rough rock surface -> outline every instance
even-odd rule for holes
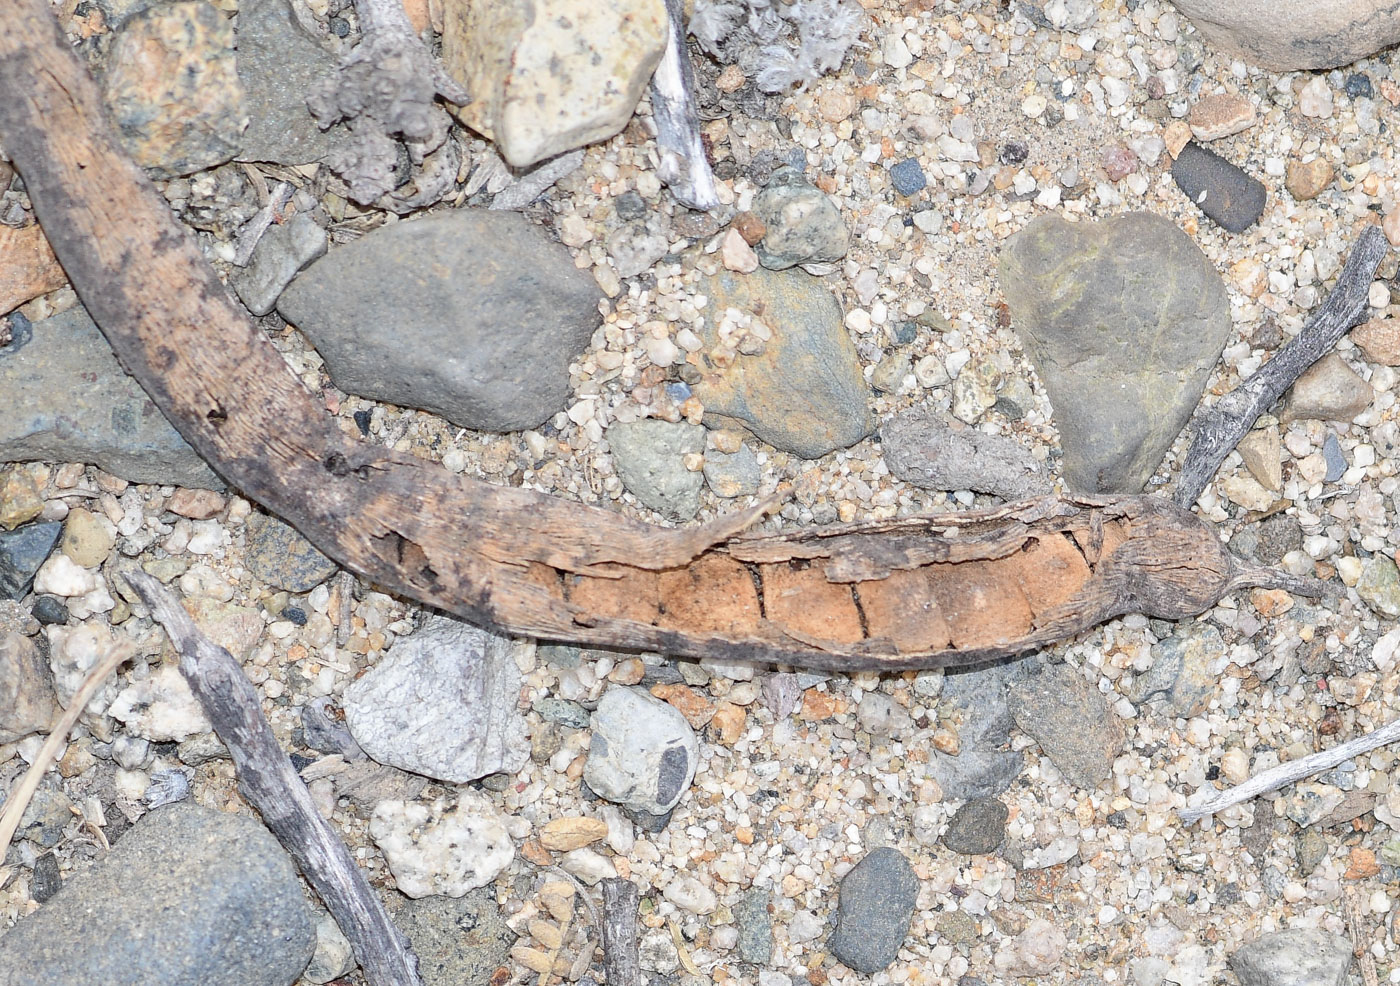
[[[1067,664],[1029,668],[1008,690],[1009,706],[1019,728],[1036,739],[1047,756],[1072,784],[1091,790],[1110,777],[1113,761],[1123,749],[1125,738],[1123,725],[1096,687]]]
[[[337,566],[294,529],[279,519],[265,514],[257,513],[250,515],[247,523],[246,564],[250,573],[263,582],[293,592],[306,592],[336,573]]]
[[[1063,471],[1068,486],[1089,493],[1135,493],[1141,490],[1191,414],[1231,332],[1229,301],[1219,275],[1192,240],[1165,218],[1139,212],[1100,222],[1069,223],[1055,216],[1038,218],[1008,241],[1000,260],[1001,283],[1011,309],[1013,322],[1048,392],[1064,450]]]
[[[876,425],[868,405],[871,396],[852,341],[843,324],[840,305],[820,280],[800,271],[773,272],[762,268],[746,276],[723,271],[707,281],[705,292],[709,299],[704,339],[707,354],[720,346],[718,327],[728,309],[753,316],[772,332],[759,352],[747,356],[741,349],[728,366],[709,365],[693,391],[706,407],[706,423],[717,427],[734,422],[778,449],[811,459],[853,444],[868,436]]]
[[[659,512],[684,520],[693,519],[699,508],[699,494],[703,481],[702,472],[686,470],[683,459],[686,454],[702,452],[705,441],[702,426],[656,419],[644,419],[632,422],[614,423],[606,432],[618,474],[625,487],[645,505]]]
[[[694,732],[679,711],[640,689],[614,686],[605,691],[593,716],[591,744],[582,778],[597,795],[641,813],[663,816],[674,807],[691,784],[697,765],[699,746]]]
[[[0,598],[20,599],[28,592],[36,573],[52,551],[62,531],[62,525],[56,522],[23,525],[12,531],[0,532]]]
[[[1265,934],[1237,950],[1230,958],[1229,965],[1243,986],[1340,986],[1347,981],[1352,962],[1352,948],[1346,939],[1319,929],[1288,929]]]
[[[1267,203],[1267,190],[1261,182],[1230,161],[1193,141],[1182,148],[1172,166],[1171,172],[1173,179],[1187,198],[1209,218],[1227,231],[1233,233],[1243,232],[1259,219]]]
[[[844,258],[849,245],[849,232],[838,208],[827,195],[807,181],[802,172],[784,165],[774,172],[765,188],[754,200],[753,213],[763,223],[765,234],[755,247],[759,261],[765,268],[783,270],[800,264],[830,262]]]
[[[877,972],[892,963],[908,933],[919,889],[919,880],[909,862],[898,850],[886,847],[872,850],[841,880],[835,930],[827,944],[835,957],[855,971],[868,974]]]
[[[35,323],[26,342],[0,350],[0,393],[7,395],[7,413],[0,415],[0,461],[90,462],[129,481],[217,489],[224,486],[171,426],[135,381],[123,371],[96,326],[80,307]]]
[[[125,20],[115,35],[103,77],[105,102],[111,111],[126,150],[136,162],[157,177],[167,178],[198,172],[230,160],[238,150],[240,137],[248,121],[235,65],[233,28],[230,20],[206,0],[183,0],[149,6]]]
[[[438,894],[456,898],[493,880],[514,859],[514,848],[503,816],[489,799],[475,790],[461,789],[455,806],[441,798],[430,805],[419,802],[385,801],[376,806],[369,822],[369,833],[382,852],[400,891],[413,899]]]
[[[954,427],[930,408],[912,408],[897,415],[881,426],[882,453],[891,473],[899,479],[923,488],[946,491],[969,490],[1014,499],[1049,492],[1050,485],[1042,464],[1019,442],[1006,436],[988,435],[971,428]]]
[[[472,93],[474,101],[457,112],[464,123],[494,141],[512,167],[522,168],[566,151],[611,137],[627,125],[664,49],[668,20],[663,0],[625,0],[604,4],[567,0],[539,4],[518,0],[485,4],[452,0],[444,5],[443,56],[448,71]]]
[[[194,982],[209,986],[283,986],[294,981],[311,957],[315,941],[313,921],[293,865],[274,837],[253,818],[208,810],[185,801],[150,812],[132,827],[102,861],[70,878],[52,900],[0,937],[0,985],[21,986],[36,983],[102,983],[108,986],[176,986]]]
[[[502,917],[492,889],[484,888],[457,898],[437,896],[406,900],[397,893],[389,899],[389,911],[397,927],[407,935],[419,960],[419,971],[425,986],[488,986],[496,970],[506,963],[508,954],[517,937]]]
[[[1391,0],[1173,0],[1175,7],[1188,17],[1209,43],[1225,51],[1238,54],[1260,67],[1281,71],[1330,68],[1356,61],[1400,41],[1400,11]]]
[[[0,744],[10,743],[49,727],[57,711],[51,670],[31,639],[14,632],[0,633]]]
[[[530,754],[524,722],[516,710],[522,679],[514,656],[517,649],[534,645],[515,641],[451,618],[437,616],[413,634],[396,642],[371,670],[347,687],[343,701],[346,719],[355,740],[373,760],[441,780],[464,784],[494,772],[519,772]]]
[[[504,432],[535,426],[561,409],[570,395],[568,364],[588,343],[599,322],[597,288],[592,278],[576,269],[568,253],[515,213],[462,209],[380,228],[329,253],[302,273],[281,296],[277,310],[306,333],[320,353],[336,386],[350,393],[438,413],[460,427]]]
[[[325,254],[327,246],[327,233],[309,216],[299,213],[289,222],[269,228],[257,246],[247,267],[233,271],[229,282],[251,313],[261,317],[272,310],[285,287],[306,265]]]

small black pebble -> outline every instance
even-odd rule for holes
[[[353,418],[356,424],[363,436],[368,437],[370,432],[370,426],[371,412],[368,410],[358,410],[353,413]]]
[[[346,19],[337,16],[330,19],[329,25],[332,33],[336,36],[342,38],[348,36],[350,29],[350,25]]]
[[[296,753],[290,753],[289,757],[296,771],[300,772],[315,762],[315,758]]]
[[[643,218],[647,213],[647,205],[641,194],[633,189],[623,193],[616,198],[614,204],[615,210],[619,218],[625,221],[629,221]]]
[[[1369,76],[1364,73],[1354,73],[1345,79],[1345,91],[1350,98],[1372,98],[1374,90]]]
[[[297,607],[289,606],[283,610],[281,614],[283,618],[291,622],[297,626],[305,626],[307,622],[307,616],[304,610]]]
[[[1107,820],[1110,825],[1117,828],[1125,828],[1127,822],[1125,813],[1121,811],[1116,811],[1107,816]]]
[[[1198,900],[1198,894],[1194,891],[1190,891],[1186,899],[1186,902],[1188,905],[1193,904]]]
[[[68,616],[66,605],[59,597],[51,595],[41,595],[35,598],[32,608],[32,614],[37,621],[46,625],[60,625],[66,623]]]
[[[998,155],[998,160],[1005,165],[1013,165],[1022,163],[1028,158],[1029,152],[1028,145],[1023,141],[1011,141],[1001,146]]]
[[[1218,765],[1213,764],[1208,767],[1205,777],[1209,781],[1215,781],[1220,775],[1220,769]]]
[[[33,870],[33,879],[30,891],[34,900],[41,904],[47,902],[61,889],[62,881],[58,862],[52,853],[45,853],[36,859]]]

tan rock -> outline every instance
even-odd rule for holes
[[[1348,422],[1370,406],[1374,394],[1369,384],[1353,371],[1339,355],[1332,353],[1322,359],[1298,379],[1288,393],[1281,421],[1310,419]]]
[[[1391,0],[1173,0],[1177,9],[1191,20],[1208,44],[1230,54],[1238,54],[1258,66],[1279,71],[1331,68],[1356,61],[1400,41],[1400,12]]]
[[[823,91],[817,98],[817,105],[818,111],[824,121],[831,123],[838,123],[849,118],[856,108],[856,99],[852,94],[844,90],[836,89]]]
[[[746,721],[746,714],[744,709],[728,702],[721,702],[715,712],[710,723],[717,733],[720,743],[726,746],[732,746],[742,738]]]
[[[1278,492],[1282,489],[1281,444],[1278,429],[1273,426],[1249,432],[1237,447],[1246,468],[1253,477],[1267,490]]]
[[[114,533],[110,521],[96,516],[85,508],[77,507],[70,510],[65,522],[60,548],[69,558],[82,567],[95,568],[102,564],[110,554],[115,543]]]
[[[1271,506],[1277,497],[1251,476],[1237,473],[1226,478],[1221,484],[1228,499],[1249,510],[1262,511]]]
[[[63,286],[67,283],[66,276],[58,262],[41,228],[37,224],[19,229],[0,225],[0,312],[8,312],[33,299]]]
[[[1365,355],[1370,362],[1393,366],[1400,366],[1400,319],[1376,319],[1364,323],[1351,330],[1350,338]]]
[[[666,702],[679,711],[693,728],[699,729],[709,723],[714,714],[715,704],[690,687],[682,684],[661,684],[651,687],[651,695]]]
[[[1205,97],[1191,108],[1188,118],[1192,133],[1198,141],[1209,141],[1219,139],[1241,132],[1256,124],[1257,117],[1254,105],[1246,96],[1230,93],[1221,93]]]
[[[743,70],[737,65],[732,64],[725,67],[720,73],[715,82],[716,88],[722,92],[731,93],[743,87],[746,81]]]
[[[565,852],[584,847],[605,838],[608,832],[607,823],[600,819],[585,817],[565,817],[551,820],[540,831],[539,842],[544,848],[554,851]]]
[[[720,247],[721,262],[726,269],[741,273],[752,273],[759,265],[759,257],[737,229],[731,227],[725,234]]]
[[[1164,129],[1163,139],[1167,149],[1174,160],[1181,151],[1192,139],[1193,135],[1190,125],[1182,120],[1174,120]]]
[[[221,495],[209,490],[180,488],[173,493],[166,506],[172,512],[180,516],[196,520],[212,519],[224,509],[225,501]]]
[[[43,508],[43,499],[28,469],[16,466],[0,472],[0,528],[11,530],[39,515]]]
[[[609,138],[627,125],[664,49],[668,24],[664,0],[618,0],[603,4],[577,0],[502,0],[490,4],[468,0],[445,0],[443,22],[443,58],[448,71],[474,96],[474,102],[456,111],[464,124],[495,141],[503,157],[514,167],[523,168],[562,152]]]
[[[1381,228],[1392,246],[1400,246],[1400,207],[1393,210],[1384,217]]]
[[[1315,198],[1331,183],[1335,173],[1332,164],[1324,158],[1317,157],[1307,162],[1289,161],[1286,168],[1286,187],[1295,200],[1303,201]]]

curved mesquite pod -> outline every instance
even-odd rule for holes
[[[46,234],[79,296],[125,366],[193,447],[236,489],[292,523],[327,555],[386,587],[478,623],[544,638],[685,655],[772,660],[806,667],[895,669],[972,663],[1041,646],[1128,611],[1176,618],[1201,611],[1241,584],[1309,587],[1280,573],[1238,571],[1209,526],[1164,500],[1138,497],[1109,500],[1042,498],[987,511],[775,534],[741,534],[764,510],[760,506],[697,528],[671,531],[532,491],[492,486],[344,435],[220,282],[189,231],[174,220],[164,200],[118,145],[86,69],[66,44],[45,0],[9,0],[0,16],[0,143],[21,174]]]

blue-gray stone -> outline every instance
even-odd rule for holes
[[[279,519],[263,514],[255,513],[248,518],[245,551],[245,566],[253,576],[270,585],[293,592],[308,592],[337,572],[337,566],[294,529]]]
[[[911,196],[927,186],[927,179],[916,158],[908,158],[892,166],[889,170],[892,183],[897,193],[904,196]]]
[[[589,722],[590,714],[579,702],[550,697],[535,702],[533,707],[546,721],[577,729],[587,728]]]
[[[1340,447],[1335,434],[1329,432],[1324,442],[1323,451],[1326,468],[1324,481],[1328,483],[1334,483],[1340,480],[1348,468],[1348,463]]]
[[[53,899],[0,938],[0,986],[31,986],[38,983],[101,983],[105,986],[286,986],[296,980],[312,955],[315,937],[311,914],[290,859],[267,830],[253,818],[212,811],[184,801],[147,813],[102,860],[71,876]]]
[[[942,837],[943,844],[952,851],[967,855],[979,855],[991,853],[1003,842],[1009,811],[1005,804],[995,798],[976,798],[968,801],[957,810],[950,820]]]
[[[930,749],[930,771],[948,800],[963,800],[997,796],[1007,789],[1024,768],[1022,753],[1008,749],[1013,721],[1007,702],[1009,685],[1023,673],[1024,662],[1005,662],[981,667],[952,671],[944,675],[941,698],[948,706],[957,724],[961,748],[957,757]]]
[[[732,908],[738,933],[737,946],[741,960],[764,967],[771,961],[773,946],[772,920],[769,912],[771,892],[763,888],[753,888],[744,894]]]
[[[7,532],[0,532],[0,597],[17,600],[28,594],[37,570],[49,556],[57,542],[63,527],[61,522],[29,524]]]
[[[919,882],[910,863],[898,850],[886,847],[874,850],[865,856],[841,881],[836,921],[838,925],[827,943],[831,953],[849,968],[867,974],[878,972],[893,962],[908,933],[918,894]]]
[[[845,256],[849,245],[849,233],[834,202],[819,189],[809,183],[799,169],[782,166],[774,171],[763,191],[754,199],[753,211],[764,224],[766,232],[755,248],[760,262],[767,269],[782,270],[801,264],[836,261]]]
[[[1075,669],[1065,664],[1030,667],[1008,690],[1008,704],[1017,726],[1036,740],[1043,751],[1069,782],[1092,791],[1110,776],[1113,761],[1124,747],[1125,735],[1121,721],[1112,711],[1103,695]]]

